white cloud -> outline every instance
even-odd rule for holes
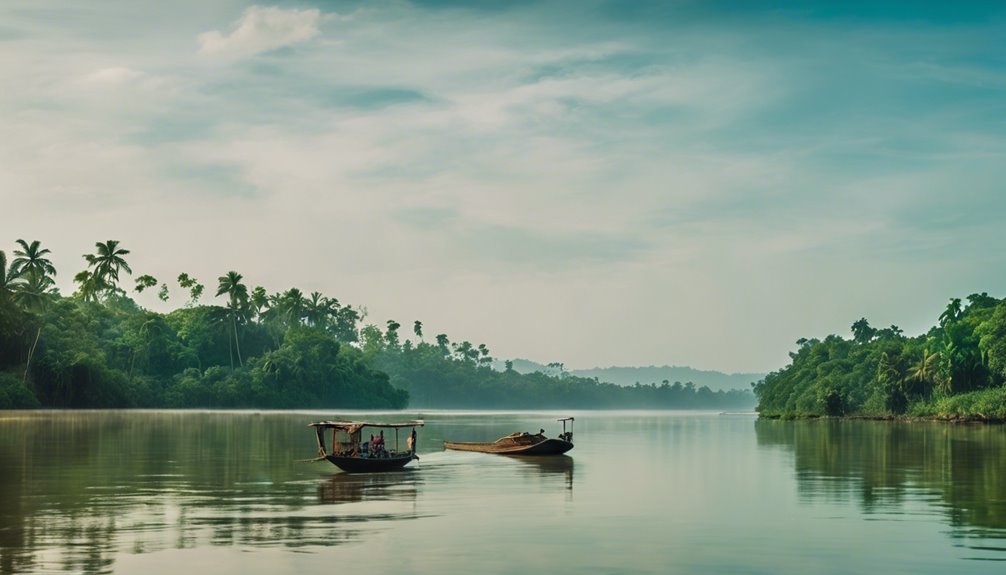
[[[204,33],[199,36],[200,52],[209,55],[229,57],[243,57],[307,41],[319,34],[318,24],[323,17],[319,9],[297,10],[286,10],[275,7],[252,6],[248,8],[237,22],[233,31],[226,35],[216,30]]]

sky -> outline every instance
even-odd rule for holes
[[[994,2],[782,2],[430,1],[306,2],[5,0],[0,8],[0,248],[12,253],[17,239],[39,240],[50,249],[64,295],[97,241],[120,240],[134,272],[169,281],[184,270],[215,290],[216,278],[232,269],[271,292],[297,287],[367,309],[366,323],[424,321],[426,333],[487,344],[495,357],[564,362],[568,369],[613,365],[681,365],[732,372],[768,372],[785,366],[798,338],[843,334],[860,317],[916,335],[933,325],[949,298],[980,292],[1006,297],[1006,5]],[[149,291],[135,296],[139,304],[162,311],[182,304],[174,282],[173,299],[164,307]]]

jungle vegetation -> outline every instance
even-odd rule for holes
[[[296,287],[274,293],[247,283],[242,274],[230,270],[206,285],[185,271],[168,281],[133,272],[128,260],[131,252],[115,240],[95,243],[94,252],[82,254],[82,269],[73,276],[75,291],[66,297],[56,288],[51,252],[38,241],[18,240],[10,258],[0,250],[0,408],[210,407],[215,408],[403,408],[407,406],[487,408],[604,408],[611,407],[716,408],[748,408],[755,403],[750,391],[719,392],[678,382],[625,387],[570,375],[558,363],[556,372],[519,374],[509,366],[503,372],[491,369],[493,359],[485,344],[452,343],[444,333],[426,342],[420,320],[411,325],[415,338],[402,340],[399,323],[390,320],[383,330],[374,325],[364,325],[365,311],[317,292],[306,294]],[[133,298],[150,290],[160,301],[181,303],[175,310],[163,314],[140,307]],[[218,303],[202,303],[212,295]]]
[[[1006,421],[1006,302],[982,293],[951,300],[932,328],[917,337],[906,337],[897,326],[876,329],[864,318],[852,323],[852,339],[831,335],[824,339],[799,339],[797,351],[790,353],[791,364],[770,374],[754,386],[760,414],[767,417],[868,416],[911,416]]]

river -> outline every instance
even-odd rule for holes
[[[1000,573],[1006,556],[1006,431],[1003,427],[857,421],[760,421],[753,416],[687,412],[469,413],[454,412],[400,413],[129,411],[65,412],[0,412],[0,573],[324,573],[339,572],[447,574],[754,573]],[[307,422],[337,418],[388,420],[426,419],[419,431],[419,461],[400,473],[348,475],[326,462],[299,462],[315,455],[314,435]],[[537,459],[442,451],[442,440],[491,440],[514,431],[562,431],[555,418],[574,414],[574,449],[566,456]]]

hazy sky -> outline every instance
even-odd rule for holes
[[[272,292],[296,286],[368,308],[368,322],[424,320],[427,333],[487,343],[494,356],[565,362],[568,367],[666,363],[729,371],[769,371],[783,366],[796,338],[843,333],[862,315],[879,327],[895,323],[913,335],[933,324],[948,298],[983,290],[1002,298],[1006,288],[1006,5],[994,2],[790,2],[394,1],[294,3],[4,0],[0,8],[0,248],[10,253],[17,238],[38,239],[52,250],[64,294],[96,241],[116,238],[129,250],[134,272],[169,280],[184,270],[215,289],[216,278],[232,268]],[[154,294],[143,293],[138,302],[159,309]]]

